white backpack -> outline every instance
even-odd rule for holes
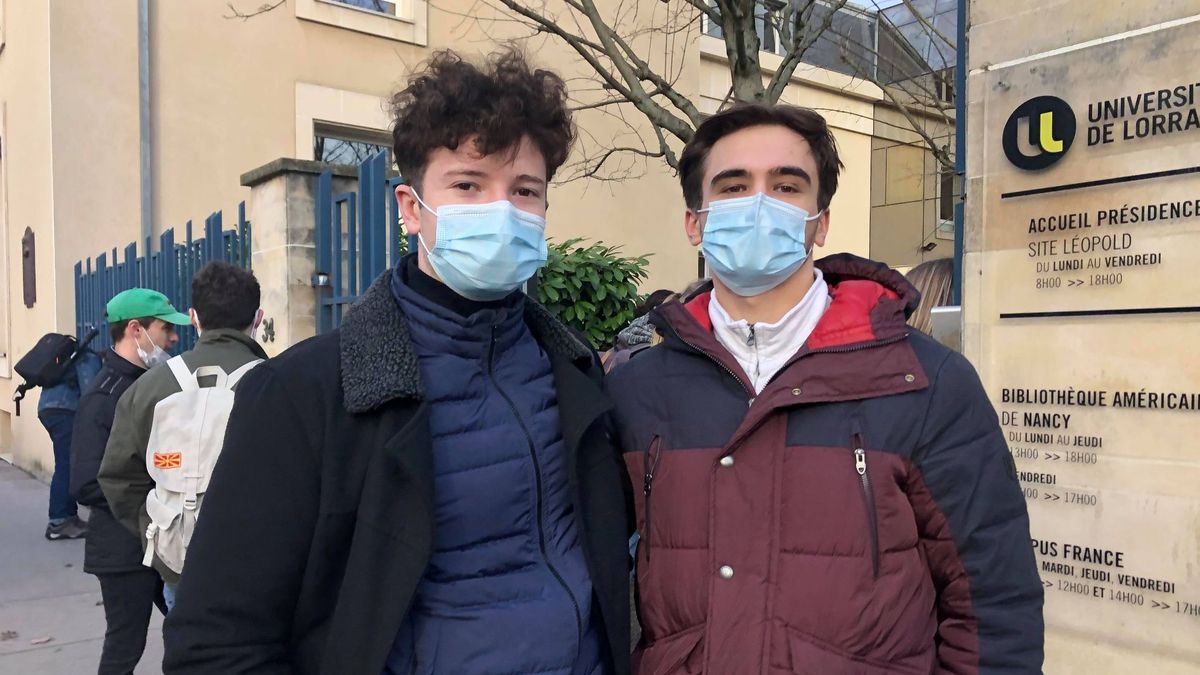
[[[227,424],[234,401],[234,386],[262,360],[251,361],[228,375],[218,366],[205,366],[191,373],[179,355],[168,360],[168,366],[182,389],[156,404],[146,455],[147,470],[157,487],[147,495],[146,508],[151,521],[145,534],[147,543],[143,564],[150,567],[155,556],[176,573],[182,573],[187,548],[192,536],[203,496],[207,490],[211,474],[222,449]],[[199,378],[216,377],[216,383],[210,387],[200,387]]]

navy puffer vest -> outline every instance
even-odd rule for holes
[[[410,328],[431,413],[435,504],[434,551],[388,661],[387,674],[527,674],[590,675],[601,672],[599,627],[592,623],[592,586],[586,566],[569,491],[569,481],[550,361],[523,322],[524,297],[521,293],[464,317],[417,293],[398,272],[392,287]]]

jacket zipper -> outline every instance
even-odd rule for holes
[[[838,347],[823,348],[798,354],[784,364],[764,387],[767,386],[792,365],[799,360],[812,354],[831,353],[848,353],[893,344],[907,339],[909,332],[905,332],[892,338]],[[710,353],[682,337],[669,321],[664,321],[665,325],[674,333],[676,338],[693,350],[706,357],[737,381],[750,398],[750,402],[753,403],[755,394],[749,391],[742,379]]]
[[[747,346],[753,347],[755,360],[755,371],[752,378],[756,386],[761,373],[761,359],[757,342],[756,329],[754,325],[749,325],[749,334],[747,340]]]
[[[879,549],[877,516],[874,495],[871,486],[863,440],[861,434],[855,433],[852,440],[855,469],[859,477],[868,521],[870,548],[873,578],[878,580],[880,559]]]
[[[582,618],[579,602],[558,570],[549,559],[546,543],[543,518],[543,481],[540,463],[536,453],[536,444],[516,405],[494,377],[494,354],[497,341],[496,326],[492,325],[488,357],[488,375],[493,385],[509,406],[526,439],[535,474],[536,502],[535,501],[539,548],[544,563],[570,600],[573,607],[577,630],[576,652],[582,647]]]
[[[661,456],[661,437],[655,434],[646,450],[644,460],[644,480],[643,485],[645,524],[641,539],[646,548],[646,559],[649,564],[651,549],[650,545],[651,527],[651,496],[652,484]]]
[[[669,321],[666,324],[679,340],[696,352],[706,357],[719,367],[738,383],[749,398],[751,405],[754,400],[755,394],[752,390],[748,389],[745,382],[729,368],[722,363],[718,359],[708,352],[682,337]]]

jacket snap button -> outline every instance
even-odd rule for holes
[[[728,566],[722,566],[719,570],[719,574],[722,579],[732,579],[734,575],[734,571],[732,567]]]
[[[800,396],[802,393],[802,389],[800,388],[794,388],[791,392],[793,396]]]
[[[911,383],[915,381],[915,376],[912,374],[906,374],[904,378],[906,382]]]
[[[726,468],[734,466],[734,458],[731,456],[726,456],[721,458],[719,462],[721,466]]]

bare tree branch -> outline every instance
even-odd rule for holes
[[[928,72],[896,82],[885,82],[877,74],[873,74],[856,67],[855,74],[859,78],[872,83],[882,89],[888,89],[894,95],[897,88],[918,103],[923,113],[936,116],[944,124],[952,125],[954,121],[945,113],[955,108],[954,104],[942,102],[938,93],[925,82],[923,78],[935,76],[934,72]],[[874,64],[883,58],[873,47],[861,45],[861,55],[867,55]],[[830,28],[832,33],[842,39],[844,44],[853,44],[853,39]],[[843,54],[843,60],[850,65],[855,65],[856,61]]]
[[[603,166],[610,158],[619,153],[626,153],[633,154],[648,158],[659,158],[664,157],[663,151],[653,152],[633,147],[615,147],[609,149],[588,169],[574,179],[591,178],[596,177]]]
[[[647,81],[659,88],[672,104],[687,116],[694,126],[702,121],[703,117],[689,99],[677,91],[666,80],[649,68],[648,64],[639,57],[626,40],[604,22],[593,0],[579,0],[585,15],[590,21],[602,45],[618,70],[627,81],[635,78],[638,82]],[[691,133],[687,133],[680,137],[688,141]],[[629,61],[620,58],[619,53],[623,53]],[[575,0],[564,0],[572,5]]]
[[[623,58],[619,50],[603,32],[598,37],[603,47],[603,52],[621,77],[612,74],[602,63],[595,49],[584,38],[566,31],[553,20],[534,11],[517,0],[497,0],[503,5],[537,24],[548,32],[557,36],[565,42],[590,65],[601,78],[647,116],[653,124],[660,125],[682,140],[690,140],[694,127],[653,100],[642,85],[642,79],[638,77],[630,63]],[[592,22],[603,24],[591,0],[582,0],[596,15]]]
[[[884,94],[910,125],[912,130],[922,138],[937,161],[945,167],[954,169],[955,163],[947,148],[939,145],[916,118],[913,110],[906,104],[898,100],[890,88],[884,86],[882,90]]]
[[[240,19],[244,21],[249,19],[266,13],[276,9],[286,3],[287,0],[278,0],[273,3],[265,3],[261,5],[255,10],[248,12],[242,12],[235,7],[232,2],[228,2],[227,6],[231,13],[223,16],[226,19]]]
[[[705,0],[683,0],[688,4],[698,10],[702,15],[707,15],[710,20],[719,25],[723,22],[720,12],[715,7]]]
[[[661,129],[655,126],[654,130],[664,158],[669,166],[674,170],[678,171],[679,167],[679,162],[678,158],[670,146]]]
[[[811,37],[806,37],[803,45],[798,43],[799,37],[798,32],[794,26],[789,26],[792,36],[788,50],[780,66],[773,76],[767,88],[766,96],[768,101],[775,102],[779,99],[807,50],[831,27],[833,19],[846,5],[847,0],[838,0],[829,10],[819,30],[811,33]],[[809,0],[806,10],[810,19],[817,2],[813,0]],[[794,6],[796,0],[789,0],[788,7]],[[792,11],[790,15],[795,16]]]

